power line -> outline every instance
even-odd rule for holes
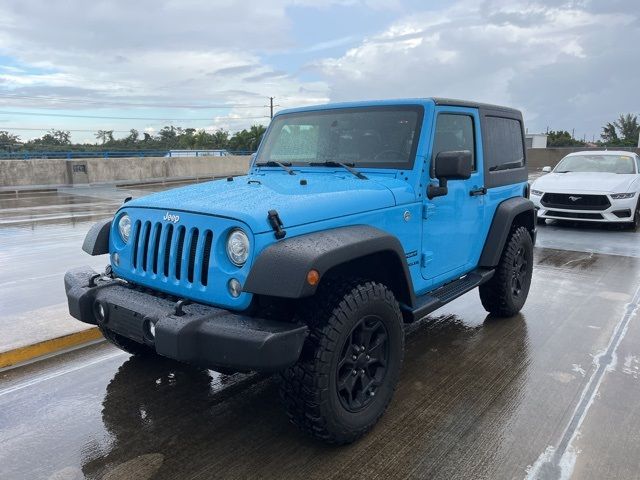
[[[102,128],[100,129],[72,129],[49,127],[38,128],[34,127],[8,127],[0,126],[0,131],[17,131],[21,130],[28,131],[40,131],[59,130],[71,132],[92,133],[97,133],[98,130],[102,130],[111,131],[114,133],[130,133],[130,130],[111,130]],[[196,128],[194,127],[195,130],[213,131],[217,131],[220,127],[202,127]],[[148,132],[137,130],[141,133],[151,133],[153,132]],[[162,129],[154,129],[154,133],[158,132]]]
[[[5,111],[0,111],[0,114],[5,115],[16,115],[39,116],[75,118],[101,119],[124,120],[141,120],[164,121],[201,121],[226,120],[262,119],[270,117],[265,115],[259,116],[235,117],[235,116],[220,117],[192,118],[185,118],[165,117],[161,118],[151,117],[130,117],[108,116],[87,115],[69,114],[49,113],[27,112]]]
[[[39,131],[60,130],[72,132],[79,132],[94,133],[98,131],[95,129],[70,129],[50,127],[36,128],[38,127],[8,127],[0,126],[0,131],[5,130],[10,130],[14,131],[18,130],[33,131]],[[130,133],[130,130],[111,130],[115,133]]]
[[[6,99],[27,100],[47,100],[62,103],[85,104],[100,106],[125,106],[147,108],[168,108],[191,109],[216,109],[239,108],[261,108],[263,105],[231,104],[214,104],[210,105],[178,104],[146,103],[119,101],[108,101],[79,98],[28,95],[18,94],[8,94],[0,93],[0,98]]]

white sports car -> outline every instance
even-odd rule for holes
[[[530,196],[536,207],[538,218],[542,223],[546,219],[574,220],[579,221],[626,223],[636,229],[640,227],[640,157],[634,153],[623,151],[584,151],[569,154],[563,158],[553,170],[548,166],[543,169],[547,174],[535,180],[531,186]]]

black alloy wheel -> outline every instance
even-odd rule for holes
[[[336,381],[338,394],[344,408],[352,412],[356,412],[365,408],[373,401],[377,389],[383,382],[387,373],[388,353],[388,335],[387,330],[380,317],[373,315],[361,318],[354,327],[345,342],[337,367]]]
[[[513,273],[511,283],[512,293],[514,297],[519,297],[528,281],[528,262],[525,255],[525,249],[521,246],[516,253],[513,260]]]

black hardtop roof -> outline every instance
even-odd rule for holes
[[[451,106],[456,106],[474,108],[480,108],[489,110],[493,110],[507,112],[521,115],[520,111],[516,109],[504,106],[490,104],[470,101],[456,99],[433,97],[432,99],[436,105]]]

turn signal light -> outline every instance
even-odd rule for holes
[[[307,281],[309,285],[314,286],[318,284],[319,283],[320,275],[318,271],[313,269],[307,273]]]

